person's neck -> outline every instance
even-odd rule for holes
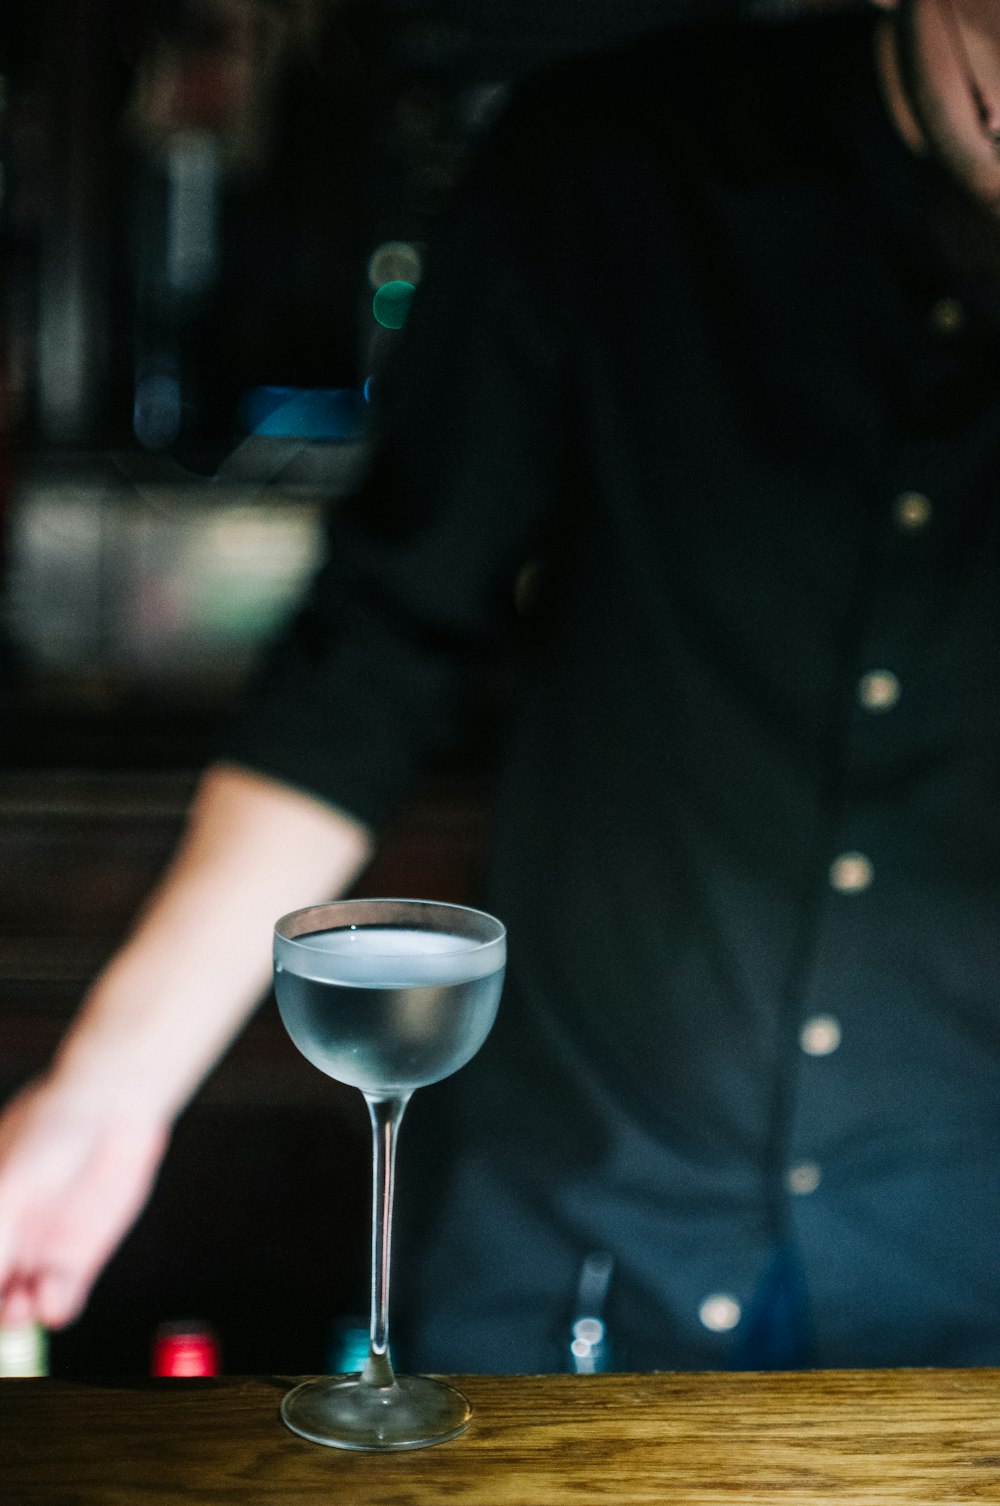
[[[884,16],[878,21],[875,31],[875,51],[876,67],[885,103],[892,122],[907,147],[917,155],[923,155],[927,149],[923,134],[910,106],[903,84],[898,53],[897,17],[893,14]]]

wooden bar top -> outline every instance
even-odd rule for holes
[[[476,1409],[471,1429],[460,1439],[426,1449],[387,1454],[355,1453],[309,1444],[287,1431],[278,1418],[278,1402],[295,1378],[233,1378],[131,1382],[0,1380],[0,1501],[5,1506],[229,1506],[238,1502],[254,1506],[479,1506],[638,1506],[642,1504],[828,1506],[835,1502],[863,1506],[1000,1502],[1000,1370],[927,1370],[776,1373],[680,1373],[456,1378]]]

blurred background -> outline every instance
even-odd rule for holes
[[[88,981],[115,945],[178,835],[198,767],[260,644],[289,610],[319,554],[321,510],[349,492],[364,461],[366,399],[403,321],[434,221],[456,189],[476,142],[519,77],[556,59],[607,47],[655,27],[715,16],[784,24],[846,0],[4,0],[0,24],[0,1087],[3,1097],[44,1065]],[[195,1315],[215,1327],[226,1371],[299,1373],[339,1366],[342,1334],[367,1303],[368,1140],[362,1101],[301,1062],[267,1004],[185,1115],[150,1207],[100,1283],[85,1318],[51,1344],[55,1374],[144,1373],[158,1324]],[[459,900],[473,888],[481,841],[476,751],[464,748],[437,769],[363,881],[365,892],[418,892]]]

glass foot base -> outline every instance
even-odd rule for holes
[[[310,1441],[332,1447],[359,1450],[386,1450],[424,1447],[456,1437],[468,1427],[472,1409],[467,1399],[452,1387],[426,1377],[398,1376],[392,1386],[378,1387],[363,1384],[357,1376],[318,1379],[302,1383],[284,1396],[280,1410],[282,1420],[293,1432]]]

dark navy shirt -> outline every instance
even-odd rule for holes
[[[1000,451],[1000,300],[961,202],[897,137],[878,91],[868,17],[769,26],[669,32],[604,58],[567,65],[521,89],[442,229],[380,402],[378,454],[363,492],[332,519],[329,559],[300,615],[273,655],[225,751],[380,826],[502,665],[511,690],[500,749],[488,902],[510,927],[510,981],[495,1033],[475,1063],[418,1107],[441,1161],[423,1194],[443,1193],[422,1235],[427,1356],[444,1368],[546,1368],[567,1332],[576,1272],[590,1251],[615,1256],[607,1316],[622,1362],[636,1366],[739,1364],[745,1326],[780,1249],[800,1273],[815,1364],[1000,1363],[1000,919],[997,912]],[[526,565],[537,565],[537,608],[519,618],[514,599]]]

